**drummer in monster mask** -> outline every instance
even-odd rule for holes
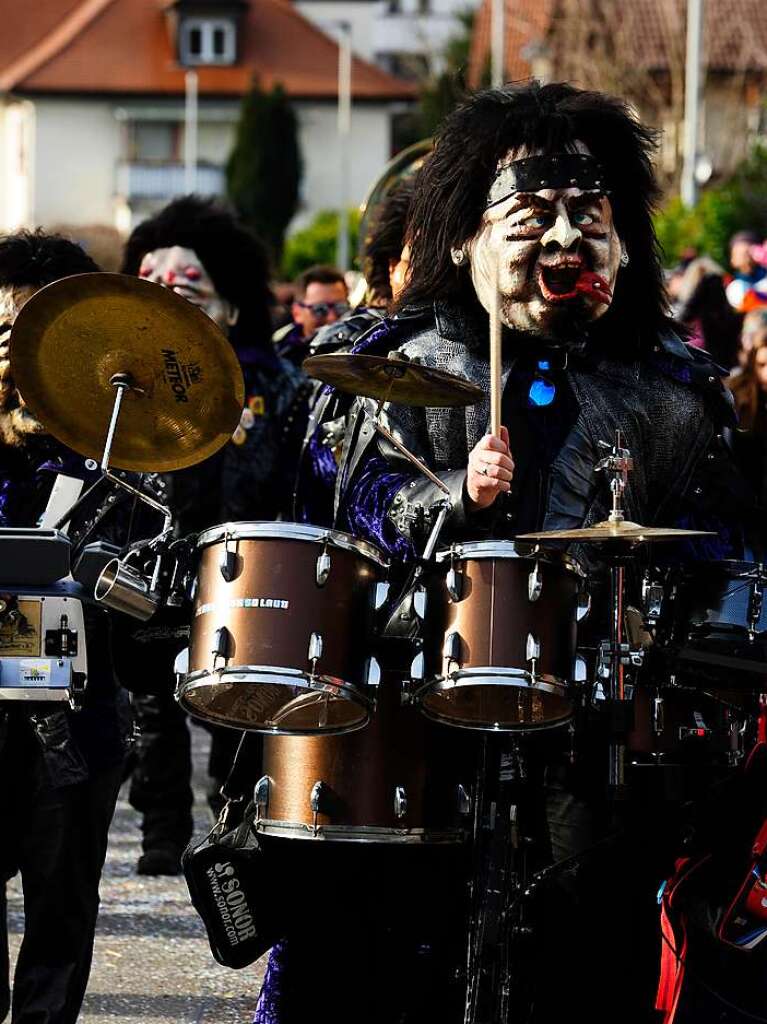
[[[669,317],[651,214],[659,192],[651,166],[655,136],[616,98],[559,84],[528,83],[476,94],[446,119],[418,179],[410,216],[412,231],[410,276],[393,314],[384,324],[386,349],[463,377],[482,387],[486,398],[466,408],[424,408],[387,404],[382,422],[439,477],[449,491],[449,513],[440,542],[510,539],[527,531],[581,527],[606,518],[611,503],[607,482],[594,468],[619,431],[636,464],[624,494],[626,518],[642,523],[707,529],[715,534],[685,553],[698,558],[739,557],[739,520],[748,499],[732,469],[721,431],[734,417],[718,371],[702,352],[689,348]],[[534,993],[535,1019],[651,1020],[656,948],[655,876],[625,842],[553,888],[544,910],[544,940],[556,952],[557,982],[553,985],[542,954],[530,958],[527,982]],[[409,563],[422,552],[446,495],[364,421],[374,402],[358,399],[347,433],[352,442],[340,470],[339,526],[385,549],[395,564]],[[606,758],[601,742],[573,769],[557,739],[548,739],[538,766],[543,827],[534,849],[540,864],[581,853],[599,841]],[[305,1019],[280,1010],[279,992],[293,991],[292,971],[308,994],[324,961],[296,964],[286,948],[275,954],[258,1021]],[[489,434],[489,312],[499,306],[502,325],[502,438]],[[334,1020],[354,1019],[341,989],[331,997]],[[381,956],[381,987],[389,986],[399,969]],[[365,935],[364,952],[376,962],[376,936]],[[400,1020],[415,1019],[404,988]],[[353,908],[334,925],[353,932]],[[463,1020],[460,1007],[442,1014],[440,1020]]]

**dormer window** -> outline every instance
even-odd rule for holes
[[[236,33],[234,21],[226,18],[200,17],[185,17],[180,27],[179,51],[182,65],[229,65],[236,62]]]

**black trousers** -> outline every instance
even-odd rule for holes
[[[186,715],[169,692],[156,695],[134,695],[132,699],[134,714],[140,733],[135,748],[135,767],[131,781],[129,798],[132,806],[143,815],[142,826],[144,851],[166,847],[180,854],[190,841],[193,832],[191,775],[192,771],[190,733]]]
[[[0,1021],[6,1018],[10,1005],[6,881],[20,872],[24,891],[24,934],[14,975],[12,1024],[76,1024],[89,976],[99,901],[98,887],[107,847],[108,831],[119,790],[122,767],[120,763],[93,774],[87,781],[55,788],[48,783],[39,746],[27,724],[19,722],[11,729],[0,755],[0,975]]]

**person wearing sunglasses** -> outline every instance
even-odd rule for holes
[[[272,335],[278,355],[299,366],[309,353],[309,343],[321,327],[336,322],[349,311],[348,290],[342,273],[333,267],[317,265],[309,268],[298,277],[295,283],[295,296],[291,308],[293,322]]]

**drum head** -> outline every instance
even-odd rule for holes
[[[496,682],[480,684],[463,681],[455,685],[445,682],[423,689],[419,698],[422,711],[429,717],[445,724],[477,730],[519,732],[540,731],[560,726],[568,721],[572,714],[572,704],[564,693],[564,687],[543,689],[528,685],[517,685],[500,679]]]
[[[205,674],[202,678],[189,680],[181,685],[178,694],[179,704],[191,715],[204,721],[241,730],[287,735],[337,734],[354,731],[365,726],[369,720],[371,706],[366,697],[350,688],[316,683],[312,686],[296,685],[295,680],[285,682],[223,679],[216,675]]]

